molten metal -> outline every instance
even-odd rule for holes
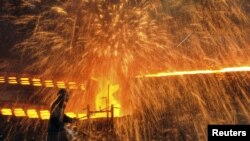
[[[137,76],[137,78],[146,77],[159,77],[176,76],[188,75],[203,74],[212,74],[221,73],[238,72],[249,72],[250,70],[250,66],[244,66],[240,67],[235,67],[225,68],[217,70],[198,70],[184,71],[168,72],[164,72],[153,74],[148,74],[141,76]]]

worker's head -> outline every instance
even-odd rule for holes
[[[67,91],[65,90],[67,89],[60,89],[58,92],[58,97],[64,99],[65,102],[67,102],[69,98],[69,95]]]

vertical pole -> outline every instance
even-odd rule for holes
[[[107,104],[108,102],[108,106],[107,109],[109,106],[109,89],[110,85],[108,83],[108,98],[107,102],[108,100]]]
[[[87,108],[87,119],[90,119],[90,107],[88,103]]]
[[[114,130],[114,107],[115,106],[111,105],[111,128],[113,132]]]
[[[108,90],[107,103],[107,108],[106,106],[107,112],[107,121],[109,117],[109,83],[108,85]]]

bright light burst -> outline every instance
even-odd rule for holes
[[[63,3],[49,7],[38,15],[21,17],[16,20],[14,24],[21,25],[34,20],[36,24],[31,36],[18,45],[17,49],[22,61],[30,63],[25,68],[25,73],[38,73],[47,78],[58,77],[63,80],[75,80],[80,82],[94,77],[106,87],[107,83],[103,81],[119,84],[119,93],[113,93],[114,101],[120,103],[122,112],[135,114],[133,122],[129,118],[117,124],[117,132],[121,140],[153,140],[154,134],[159,132],[159,137],[168,133],[167,124],[176,125],[171,132],[178,130],[180,133],[172,133],[177,136],[168,140],[183,140],[180,135],[185,130],[187,138],[196,133],[198,137],[189,140],[205,140],[206,136],[204,131],[208,123],[244,123],[250,120],[249,108],[245,105],[249,104],[249,92],[247,92],[248,76],[237,75],[234,81],[227,80],[219,81],[214,75],[194,78],[191,76],[180,78],[165,79],[160,76],[234,72],[243,71],[249,71],[249,67],[238,68],[226,68],[228,66],[242,66],[250,63],[249,34],[249,16],[243,8],[248,1],[242,0],[230,0],[216,1],[202,0],[198,1],[186,0],[84,0],[69,0]],[[103,97],[98,93],[105,95],[102,88],[95,91],[96,87],[91,87],[88,82],[86,98],[81,94],[72,99],[76,103],[72,109],[80,109],[81,99],[93,100],[94,105],[99,102],[95,98]],[[150,74],[145,77],[158,77],[145,80],[130,80],[136,76],[142,76],[142,74]],[[202,70],[206,68],[224,68],[226,69],[210,70]],[[181,71],[173,72],[177,70],[198,70],[196,71]],[[14,78],[7,81],[15,83]],[[194,127],[188,130],[184,127]]]
[[[171,48],[171,42],[167,32],[164,17],[166,16],[157,14],[161,6],[161,1],[140,1],[136,0],[130,1],[125,0],[117,1],[97,0],[99,1],[69,1],[60,6],[55,6],[51,8],[37,17],[36,26],[32,34],[32,36],[17,46],[18,52],[22,54],[22,59],[32,63],[23,70],[27,73],[38,73],[46,77],[55,78],[57,76],[62,76],[63,80],[69,80],[73,77],[73,80],[81,81],[90,79],[91,77],[100,78],[99,83],[103,83],[100,81],[110,81],[122,86],[126,85],[128,79],[134,77],[137,72],[143,70],[159,68],[158,64],[154,63],[162,59],[156,56],[164,56],[163,59],[172,56],[180,56],[180,53],[173,54],[174,50],[170,53],[166,52]],[[113,99],[110,104],[114,104],[121,103],[119,99]],[[114,97],[118,98],[118,92]],[[96,94],[91,93],[94,98]],[[161,22],[158,21],[162,16]]]
[[[108,75],[114,68],[114,73],[119,73],[127,77],[129,75],[129,67],[136,62],[136,64],[142,67],[146,63],[155,64],[150,62],[156,58],[150,54],[164,55],[171,42],[162,23],[157,22],[156,8],[161,3],[158,1],[132,1],[122,0],[118,2],[114,1],[99,0],[97,1],[85,1],[79,2],[76,7],[74,0],[65,3],[63,7],[52,7],[50,11],[45,12],[38,17],[36,28],[31,37],[21,44],[19,44],[19,51],[23,53],[27,58],[32,60],[32,65],[27,70],[32,72],[46,69],[43,75],[63,74],[68,77],[73,77],[77,75],[87,78],[91,76]]]

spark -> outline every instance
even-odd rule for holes
[[[116,131],[120,140],[154,140],[152,134],[163,133],[158,130],[166,131],[164,125],[175,124],[177,129],[182,129],[187,125],[194,125],[193,134],[201,140],[206,140],[207,135],[203,131],[210,123],[237,123],[242,124],[241,120],[249,121],[249,108],[245,105],[249,104],[249,93],[245,88],[247,81],[241,81],[242,76],[237,74],[235,86],[231,88],[230,80],[225,80],[225,84],[219,83],[218,79],[209,77],[200,77],[196,80],[192,80],[188,77],[173,82],[166,79],[167,83],[161,83],[159,79],[148,81],[140,78],[137,83],[129,80],[137,74],[146,74],[138,77],[157,77],[205,74],[216,74],[234,72],[248,72],[250,67],[222,67],[249,64],[249,38],[247,25],[249,21],[249,17],[244,10],[243,0],[239,1],[232,0],[214,1],[205,0],[195,1],[175,0],[177,1],[143,0],[91,0],[77,1],[71,0],[47,8],[38,15],[21,17],[14,20],[14,25],[28,25],[32,21],[37,21],[34,30],[30,32],[28,38],[24,39],[21,44],[16,45],[17,55],[30,63],[23,66],[25,72],[38,73],[41,77],[48,78],[52,76],[51,80],[57,80],[56,75],[63,76],[63,80],[77,79],[76,81],[88,80],[92,77],[96,78],[96,83],[106,83],[97,90],[94,86],[89,88],[90,83],[77,83],[77,87],[90,92],[87,98],[82,94],[73,99],[72,109],[78,109],[85,99],[98,109],[96,102],[100,100],[99,93],[105,94],[106,84],[110,81],[119,85],[119,90],[111,95],[120,107],[122,112],[135,113],[132,120],[122,121]],[[172,72],[167,71],[149,75],[145,72],[158,72],[167,68],[174,70],[184,70]],[[192,70],[196,68],[208,68],[214,66],[223,69],[216,69]],[[58,81],[53,81],[54,87],[58,87]],[[176,135],[176,139],[171,140],[184,140]],[[164,115],[170,116],[166,121]],[[64,81],[65,87],[70,85]],[[41,78],[42,87],[45,83]],[[165,123],[155,125],[161,121]],[[185,41],[185,47],[181,47]],[[4,8],[8,11],[12,9]],[[101,107],[106,105],[101,103]],[[244,76],[245,80],[249,78]],[[44,97],[42,100],[48,99]]]
[[[191,37],[191,35],[195,32],[191,32],[191,33],[187,35],[188,36],[184,38],[176,47],[178,47],[183,43],[190,37]]]

